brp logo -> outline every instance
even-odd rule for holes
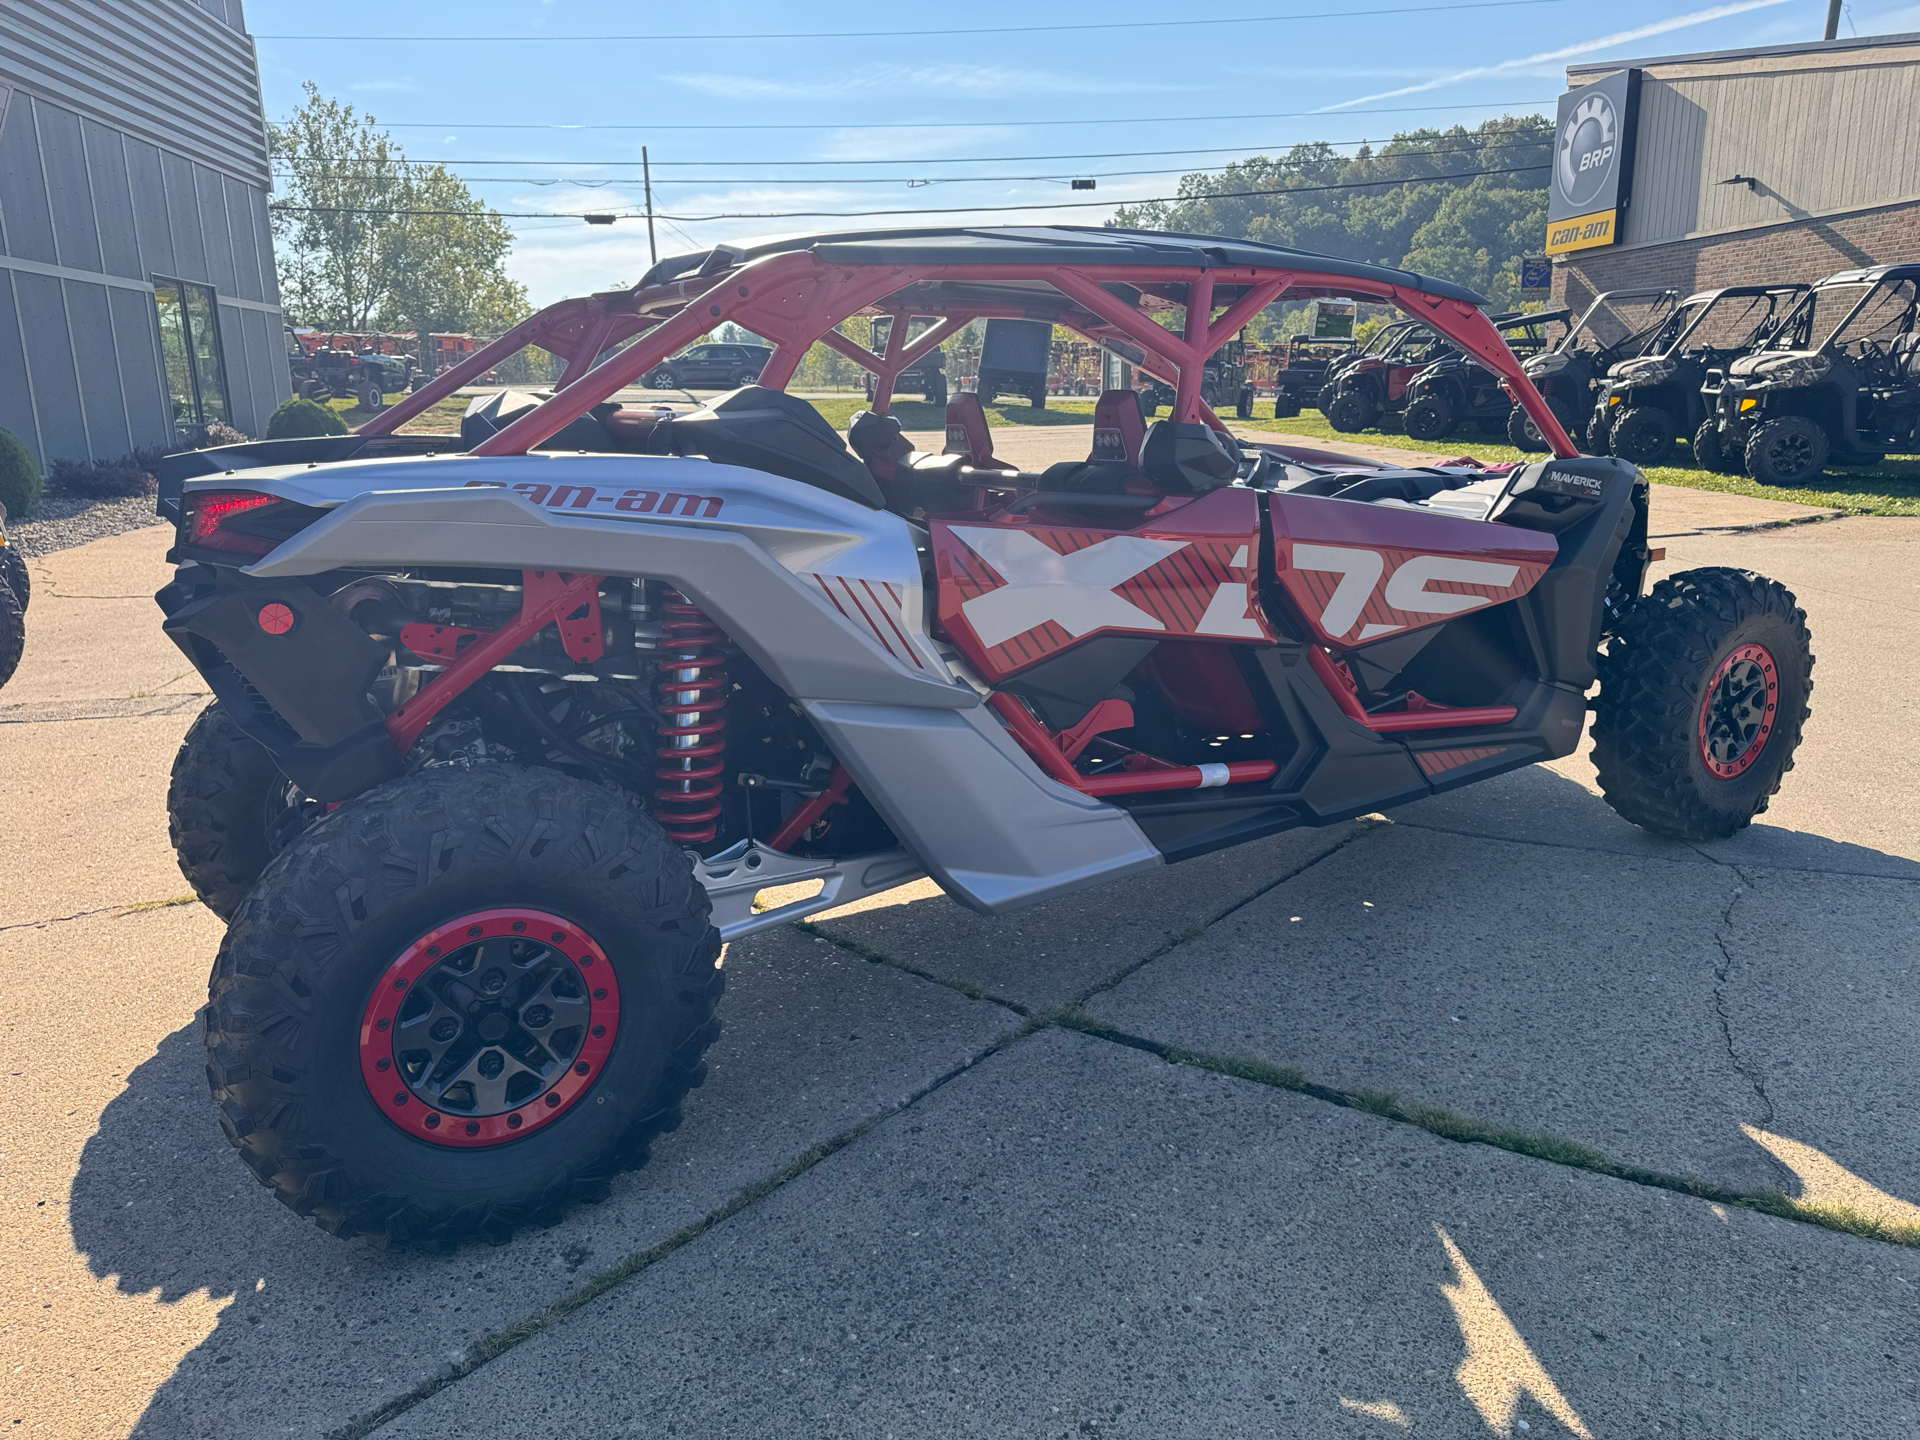
[[[1612,102],[1605,96],[1596,93],[1579,102],[1563,126],[1557,139],[1556,178],[1563,198],[1577,209],[1583,209],[1601,195],[1612,173],[1618,152],[1618,122]]]

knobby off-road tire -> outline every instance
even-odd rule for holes
[[[1544,453],[1549,447],[1524,409],[1516,404],[1510,409],[1506,423],[1506,432],[1509,442],[1525,453]]]
[[[223,920],[230,920],[275,853],[274,812],[287,784],[265,749],[244,733],[216,701],[204,709],[189,730],[175,758],[168,795],[169,835],[183,876],[203,904]]]
[[[1697,429],[1692,440],[1692,451],[1695,464],[1711,473],[1726,474],[1740,473],[1741,464],[1738,456],[1730,451],[1715,419],[1709,418]]]
[[[0,686],[5,685],[15,672],[24,652],[25,636],[25,606],[9,585],[0,579]]]
[[[1674,423],[1668,413],[1656,406],[1634,406],[1626,409],[1615,418],[1610,429],[1608,447],[1610,453],[1637,466],[1652,466],[1663,463],[1672,451],[1675,439]]]
[[[1824,428],[1806,416],[1786,415],[1762,423],[1749,435],[1744,452],[1745,473],[1760,483],[1788,487],[1803,485],[1819,476],[1827,461],[1830,447]]]
[[[706,1076],[704,1053],[719,1033],[720,938],[687,857],[640,808],[601,787],[554,773],[507,765],[438,769],[397,780],[325,818],[270,865],[235,918],[211,975],[207,1030],[208,1073],[222,1128],[261,1182],[285,1204],[341,1237],[361,1233],[394,1244],[452,1245],[485,1234],[498,1243],[522,1225],[554,1220],[571,1201],[598,1201],[617,1171],[644,1163],[653,1138],[678,1126],[682,1101]],[[524,1068],[531,1035],[545,1075]],[[447,1085],[450,1075],[501,1077]]]
[[[31,576],[24,557],[11,545],[0,546],[0,583],[11,589],[23,613],[29,607],[31,598]]]
[[[1458,426],[1454,408],[1449,401],[1439,396],[1427,395],[1416,399],[1408,408],[1403,419],[1404,433],[1410,438],[1425,441],[1437,440],[1449,436]]]
[[[1717,567],[1680,573],[1662,581],[1629,608],[1599,662],[1600,687],[1594,724],[1594,760],[1605,799],[1622,817],[1656,834],[1697,841],[1727,838],[1764,811],[1792,762],[1807,717],[1813,659],[1804,613],[1784,586],[1748,571]]]
[[[1379,410],[1368,397],[1356,390],[1345,390],[1335,396],[1324,413],[1330,427],[1342,433],[1359,433],[1375,423],[1379,417]]]

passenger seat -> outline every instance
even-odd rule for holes
[[[992,440],[982,401],[977,393],[962,391],[952,396],[946,408],[946,437],[944,453],[965,456],[967,464],[978,469],[1014,470],[1018,468],[994,457]]]
[[[1096,401],[1092,449],[1088,460],[1096,462],[1120,462],[1138,467],[1145,435],[1145,425],[1136,391],[1126,390],[1104,390]]]

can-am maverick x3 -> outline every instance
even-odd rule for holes
[[[996,914],[1294,826],[1327,824],[1572,752],[1598,675],[1597,762],[1610,803],[1646,828],[1699,840],[1733,833],[1766,805],[1799,740],[1812,660],[1794,597],[1756,574],[1714,568],[1663,580],[1647,597],[1647,483],[1624,461],[1578,455],[1468,290],[1415,274],[1230,239],[1099,228],[885,230],[789,240],[662,261],[635,288],[552,305],[352,434],[176,456],[161,501],[179,528],[164,623],[216,694],[179,754],[169,806],[183,871],[230,927],[213,971],[206,1017],[208,1071],[225,1133],[262,1184],[331,1231],[441,1244],[544,1220],[643,1158],[706,1072],[727,940],[929,874],[963,905]],[[1233,440],[1199,395],[1207,357],[1273,301],[1322,294],[1395,304],[1507,379],[1554,451],[1525,467],[1393,468]],[[945,456],[914,453],[886,408],[898,374],[974,317],[1038,318],[1134,351],[1176,394],[1173,416],[1144,427],[1131,395],[1105,396],[1088,458],[1025,473],[994,457],[977,395],[952,398]],[[611,398],[682,347],[730,321],[774,346],[759,382],[688,413],[623,407]],[[550,398],[492,396],[469,417],[477,441],[396,435],[401,424],[530,343],[565,361]],[[874,407],[842,437],[784,387],[817,341],[875,373]],[[861,315],[893,317],[879,356],[834,329]],[[799,881],[823,888],[756,912],[755,894]]]

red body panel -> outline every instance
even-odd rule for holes
[[[1524,595],[1558,554],[1555,538],[1545,533],[1410,509],[1278,492],[1269,497],[1277,578],[1319,641],[1346,649],[1394,633],[1442,623],[1453,616]]]
[[[938,619],[945,633],[983,677],[995,683],[1058,651],[1097,635],[1111,634],[1232,643],[1272,643],[1274,636],[1258,606],[1254,583],[1259,545],[1258,494],[1252,490],[1227,488],[1211,492],[1125,531],[1018,515],[972,522],[931,520],[936,572]]]

